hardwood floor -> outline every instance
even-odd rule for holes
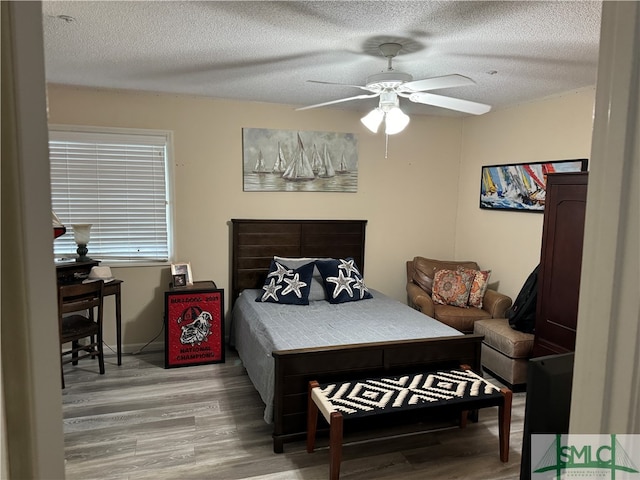
[[[75,367],[69,364],[65,368],[66,388],[63,393],[66,471],[66,479],[137,480],[179,479],[190,480],[211,479],[222,480],[245,479],[328,479],[328,452],[325,438],[319,438],[316,452],[307,455],[303,442],[287,443],[283,454],[273,454],[270,427],[262,419],[264,406],[252,385],[236,353],[228,350],[226,363],[164,370],[163,352],[154,352],[123,356],[123,366],[117,367],[115,357],[106,357],[106,375],[98,375],[97,361],[85,360]],[[451,428],[439,431],[364,442],[355,437],[345,439],[341,469],[341,480],[395,479],[519,479],[525,397],[525,393],[514,393],[509,462],[504,464],[499,461],[498,444],[497,408],[482,409],[479,423],[469,423],[466,429]]]

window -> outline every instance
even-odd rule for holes
[[[89,130],[76,127],[49,127],[49,150],[51,174],[52,208],[67,229],[67,233],[54,241],[54,254],[57,258],[73,256],[77,247],[73,237],[72,224],[92,224],[88,246],[89,257],[111,262],[167,262],[170,257],[170,228],[168,174],[168,155],[171,150],[171,132],[113,129]]]

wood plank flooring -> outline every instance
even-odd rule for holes
[[[65,365],[66,387],[63,391],[66,479],[125,480],[147,480],[170,479],[193,480],[278,479],[307,480],[328,478],[328,452],[325,439],[319,438],[316,452],[307,455],[303,442],[286,443],[284,454],[273,454],[270,425],[263,423],[263,406],[235,351],[228,351],[226,363],[164,370],[162,351],[123,356],[123,366],[118,367],[114,356],[106,356],[106,375],[99,375],[96,360],[84,360],[77,366]],[[341,480],[483,479],[519,479],[525,397],[525,393],[514,393],[509,463],[504,464],[499,461],[498,444],[497,408],[482,409],[479,423],[469,423],[466,429],[451,428],[439,431],[364,442],[356,437],[346,439],[341,470]]]

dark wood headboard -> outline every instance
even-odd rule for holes
[[[363,274],[364,269],[365,235],[366,220],[262,220],[232,219],[232,267],[231,278],[232,292],[231,303],[233,304],[241,291],[248,288],[262,288],[273,256],[294,257],[325,257],[338,258],[353,257]]]

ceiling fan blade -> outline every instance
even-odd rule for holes
[[[376,97],[380,95],[380,93],[376,93],[368,95],[364,94],[352,97],[349,97],[331,101],[313,105],[298,108],[294,109],[298,111],[305,110],[325,106],[344,102],[348,101],[361,99],[372,98]]]
[[[338,83],[333,82],[321,81],[311,80],[307,80],[307,82],[312,83],[324,84],[329,85],[344,86],[357,88],[369,91],[372,91],[366,87],[367,86],[348,84]]]
[[[456,98],[438,95],[422,92],[411,93],[409,99],[413,102],[436,106],[453,110],[459,111],[476,115],[480,115],[489,112],[492,106],[484,104]]]
[[[399,87],[399,91],[406,92],[414,92],[439,89],[475,85],[476,83],[471,79],[457,74],[442,76],[408,82],[403,84]]]

